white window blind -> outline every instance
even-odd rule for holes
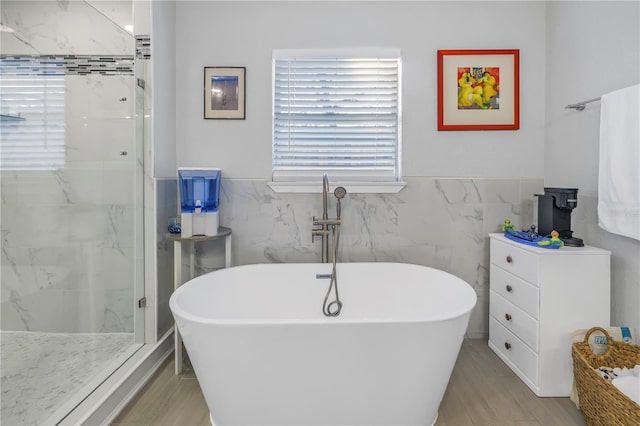
[[[13,70],[10,61],[3,60],[0,78],[0,103],[1,107],[0,126],[0,170],[54,170],[64,167],[65,157],[65,76],[57,72],[53,75],[39,74],[43,71],[42,64],[32,64],[41,70],[32,74],[24,71],[30,69],[22,64],[21,70]],[[13,74],[18,71],[22,74]]]
[[[342,181],[399,181],[400,107],[400,54],[382,57],[378,56],[331,55],[326,53],[314,57],[314,51],[301,55],[287,55],[286,51],[274,52],[273,121],[273,181],[317,181],[323,172],[328,172],[332,179]]]

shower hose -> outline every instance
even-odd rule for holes
[[[333,264],[330,284],[323,303],[323,314],[328,317],[335,317],[339,315],[342,307],[342,303],[339,299],[337,277],[337,270],[336,266],[337,262],[337,257],[340,229],[339,231],[339,226],[333,225],[332,228],[333,252]],[[335,300],[328,302],[328,301],[333,289],[335,292]]]

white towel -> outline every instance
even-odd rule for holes
[[[621,392],[640,405],[640,377],[636,376],[623,376],[625,377],[614,378],[611,383],[618,388]]]
[[[609,232],[640,240],[640,84],[612,92],[601,97],[598,199],[598,223],[601,228]]]

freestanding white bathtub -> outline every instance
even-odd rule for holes
[[[474,290],[464,281],[448,273],[427,267],[401,263],[342,263],[337,265],[339,292],[343,305],[341,316],[330,318],[322,316],[322,304],[330,280],[316,278],[316,274],[330,274],[332,264],[265,264],[234,267],[199,276],[177,289],[170,299],[170,306],[210,411],[214,426],[334,426],[377,425],[400,426],[433,424],[455,363],[476,297]]]

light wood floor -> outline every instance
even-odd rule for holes
[[[439,411],[437,426],[525,426],[568,426],[585,424],[580,413],[568,398],[539,398],[491,351],[484,340],[465,340]],[[182,375],[175,376],[173,357],[169,358],[152,379],[114,421],[113,425],[131,426],[150,425],[209,426],[208,410],[193,371],[188,366]]]

